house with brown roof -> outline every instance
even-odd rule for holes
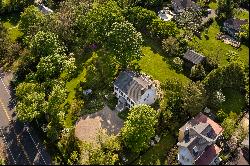
[[[215,143],[218,138],[222,135],[223,129],[221,126],[202,113],[200,113],[195,117],[194,117],[183,126],[179,129],[179,139],[178,137],[179,142],[177,143],[178,147],[178,161],[183,165],[217,165],[220,161],[218,156],[221,150]]]
[[[231,36],[235,38],[237,38],[237,34],[240,32],[241,28],[241,26],[248,23],[248,22],[245,18],[245,20],[234,18],[229,18],[231,19],[227,19],[223,24],[223,29]]]
[[[114,93],[118,99],[118,103],[116,107],[117,112],[118,111],[122,111],[125,107],[129,108],[137,104],[146,104],[150,105],[154,103],[156,101],[157,97],[157,92],[156,88],[153,84],[152,80],[148,77],[135,72],[129,71],[122,71],[119,75],[114,83]]]

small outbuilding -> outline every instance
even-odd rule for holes
[[[224,31],[225,31],[231,36],[235,38],[237,38],[237,34],[241,31],[241,26],[248,23],[249,22],[245,19],[246,20],[234,18],[229,18],[231,19],[227,19],[223,24],[223,27]]]
[[[184,61],[184,66],[189,69],[191,69],[194,65],[203,64],[205,62],[206,58],[206,57],[198,53],[193,50],[188,50],[184,55],[183,57]]]

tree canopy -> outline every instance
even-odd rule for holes
[[[142,54],[141,51],[141,46],[143,41],[142,37],[140,33],[136,31],[132,24],[126,21],[127,22],[115,23],[111,26],[111,30],[107,35],[107,43],[105,43],[106,47],[113,53],[121,64],[122,65],[126,67],[129,63],[130,62],[134,60],[139,60]]]
[[[151,138],[155,135],[155,127],[158,121],[157,116],[158,118],[158,114],[157,111],[147,105],[143,104],[132,107],[126,121],[125,120],[124,126],[121,130],[121,133],[122,139],[126,147],[130,149],[133,153],[134,152],[138,153],[144,150],[148,147],[149,147],[149,142]]]

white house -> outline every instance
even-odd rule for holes
[[[182,127],[180,128],[179,133],[179,141],[177,144],[179,148],[178,149],[178,160],[181,165],[218,165],[220,161],[219,157],[218,157],[221,150],[215,143],[218,138],[222,135],[223,129],[220,125],[215,122],[208,117],[201,113],[200,113],[195,117],[193,118],[189,121]]]
[[[38,7],[40,11],[44,14],[48,14],[53,13],[53,9],[52,11],[51,9],[47,7],[42,4],[39,4]]]
[[[151,80],[147,77],[131,71],[122,71],[119,75],[114,83],[114,93],[118,99],[118,103],[116,107],[116,111],[121,111],[126,107],[130,108],[131,107],[137,104],[146,104],[150,105],[154,103],[156,101],[157,97],[157,91]]]

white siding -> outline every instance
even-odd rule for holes
[[[146,91],[140,98],[138,102],[138,104],[146,104],[150,105],[154,103],[155,102],[157,97],[156,94],[156,89],[157,88],[153,87],[150,89],[146,90]]]
[[[179,147],[178,158],[179,162],[183,165],[193,165],[194,163],[194,161],[192,156],[187,148],[183,147]]]

